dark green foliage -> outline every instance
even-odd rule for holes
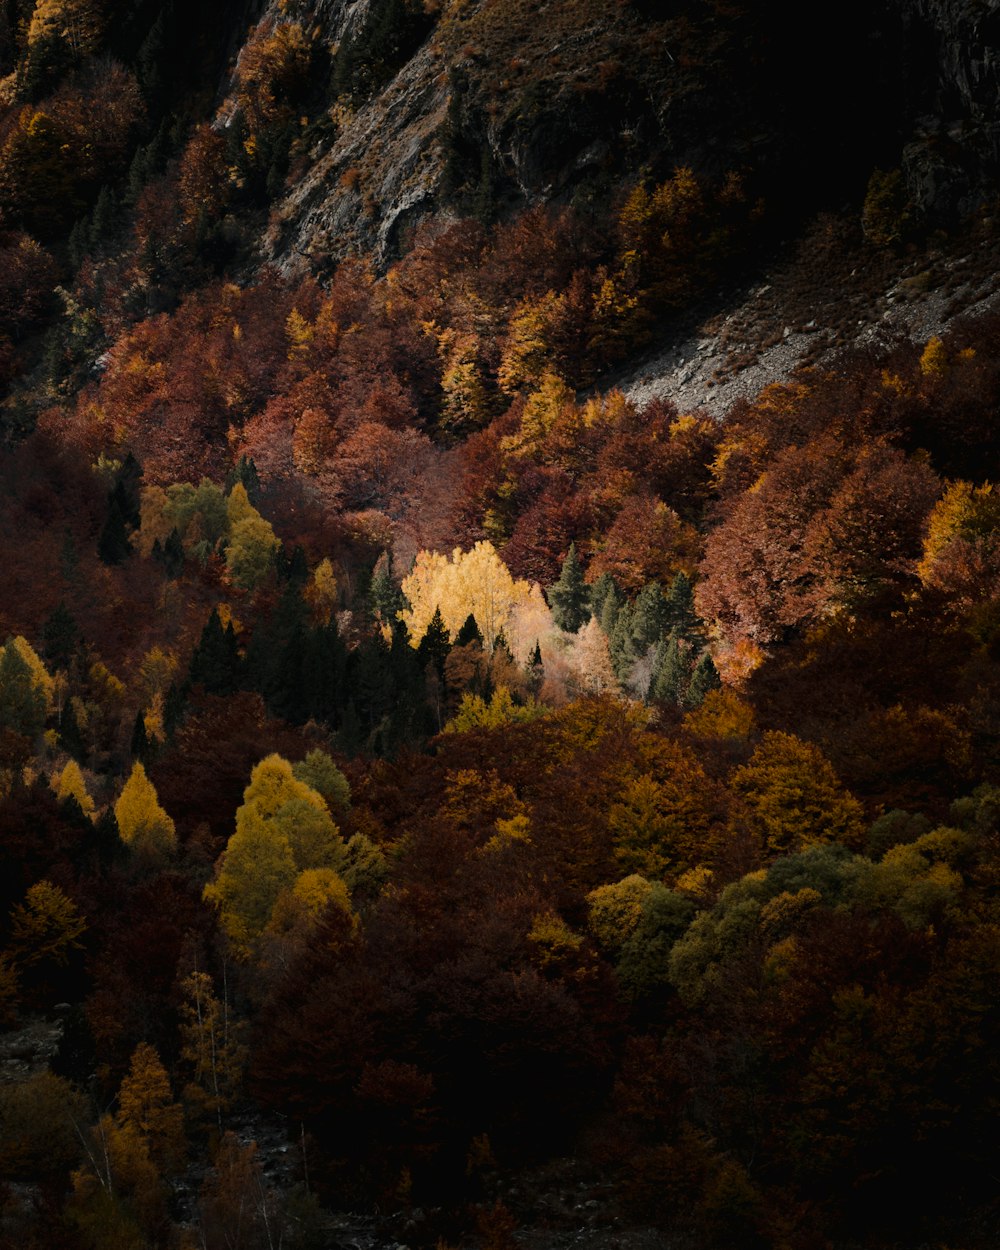
[[[610,641],[620,612],[625,601],[613,584],[604,597],[599,620],[602,630]]]
[[[456,647],[469,645],[475,643],[482,647],[483,637],[473,614],[470,613],[463,624],[454,641]]]
[[[687,653],[677,633],[673,632],[659,645],[654,663],[648,696],[650,700],[677,706],[682,700],[687,689],[690,675],[690,667]]]
[[[699,645],[704,633],[704,624],[695,612],[693,590],[690,580],[682,570],[677,574],[666,595],[666,620],[664,628],[665,632],[676,632],[678,637],[694,645]]]
[[[7,645],[0,655],[0,729],[9,730],[28,739],[33,739],[40,733],[45,724],[46,712],[45,695],[33,681],[31,671],[14,645]]]
[[[45,658],[58,668],[67,669],[80,641],[80,633],[75,619],[62,599],[47,619],[43,627],[44,652]]]
[[[451,649],[449,635],[441,616],[440,608],[436,608],[433,616],[417,648],[417,654],[423,668],[425,668],[432,663],[439,679],[443,680],[445,662]]]
[[[630,604],[624,603],[618,612],[609,639],[609,650],[612,667],[619,682],[627,681],[637,657],[634,644],[633,631],[634,612]],[[606,613],[609,605],[605,603]]]
[[[221,695],[231,694],[240,687],[241,664],[235,632],[231,621],[223,628],[217,610],[213,609],[203,630],[198,645],[193,653],[189,670],[190,685],[202,685],[207,693]]]
[[[651,646],[657,643],[671,628],[671,615],[670,606],[659,582],[653,581],[645,585],[640,592],[634,606],[633,635],[637,651],[641,655]]]
[[[130,746],[130,754],[133,761],[147,762],[150,754],[150,745],[145,726],[144,712],[140,710],[137,715],[134,723]]]
[[[131,555],[132,550],[124,517],[116,495],[112,493],[109,497],[108,513],[98,541],[98,555],[102,562],[108,565],[122,564]]]
[[[393,575],[391,554],[384,551],[376,564],[372,574],[369,592],[369,598],[373,612],[382,622],[393,623],[398,613],[405,605],[404,597]]]
[[[537,698],[544,682],[544,668],[539,641],[536,640],[535,647],[528,664],[528,684],[529,692]]]
[[[605,605],[609,598],[613,597],[617,604],[621,597],[616,581],[611,573],[605,572],[590,587],[590,595],[589,606],[592,615],[596,617],[603,627],[602,616]]]
[[[688,685],[683,695],[682,700],[684,706],[690,710],[701,705],[705,697],[710,691],[720,689],[721,683],[717,670],[709,653],[705,650],[699,657],[695,665]]]
[[[547,595],[556,625],[567,632],[576,633],[590,618],[590,591],[584,580],[582,567],[577,556],[575,543],[571,543],[568,553],[563,563],[559,579],[548,591]]]
[[[237,463],[227,476],[225,483],[225,491],[227,496],[237,483],[241,483],[246,491],[249,502],[255,507],[259,507],[261,500],[261,485],[254,459],[243,454]]]
[[[86,752],[83,736],[80,729],[75,709],[71,700],[66,703],[62,712],[58,728],[60,746],[78,762],[83,762]]]

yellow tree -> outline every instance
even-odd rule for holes
[[[119,1108],[115,1118],[119,1128],[132,1128],[147,1144],[150,1156],[161,1169],[170,1171],[180,1163],[185,1152],[182,1108],[173,1098],[167,1073],[155,1048],[147,1043],[140,1043],[132,1056],[129,1070],[122,1082],[118,1096]]]
[[[217,996],[211,979],[205,972],[193,971],[180,986],[185,998],[180,1009],[181,1062],[192,1077],[184,1089],[184,1101],[195,1113],[212,1117],[221,1133],[224,1113],[233,1105],[240,1089],[247,1052],[241,1040],[242,1026],[231,1019],[227,1001]]]
[[[789,734],[774,731],[766,733],[748,763],[735,770],[730,780],[731,789],[742,799],[742,810],[739,814],[769,852],[780,854],[797,851],[816,844],[837,841],[849,845],[857,844],[863,833],[862,808],[856,799],[842,787],[830,763],[818,748]]]
[[[67,962],[70,952],[81,947],[79,939],[87,927],[75,904],[59,887],[43,879],[28,889],[24,903],[17,905],[12,909],[10,923],[10,948],[18,965],[25,967],[45,961],[63,965]]]
[[[412,572],[402,581],[402,590],[410,606],[400,613],[409,630],[412,645],[417,646],[438,607],[445,626],[452,637],[456,635],[470,614],[474,616],[487,649],[491,652],[500,630],[506,630],[517,607],[531,602],[531,586],[525,581],[515,581],[490,542],[478,542],[469,552],[456,548],[450,558],[435,552],[419,551]]]
[[[75,799],[84,813],[88,816],[93,816],[95,811],[95,803],[87,791],[82,772],[76,761],[70,758],[54,783],[57,796],[61,802],[71,797]]]
[[[137,761],[115,805],[115,814],[122,841],[140,855],[155,860],[171,856],[177,847],[174,822],[160,805],[155,788],[148,779],[142,764]]]
[[[253,771],[236,818],[236,829],[223,853],[215,880],[205,888],[204,897],[219,908],[222,924],[237,954],[247,958],[267,925],[279,896],[290,890],[298,874],[307,869],[328,868],[336,871],[345,865],[345,847],[322,796],[294,774],[291,763],[274,753],[260,762]]]

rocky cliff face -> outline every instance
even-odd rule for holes
[[[945,222],[966,211],[989,191],[1000,163],[1000,2],[996,0],[891,0],[845,3],[820,39],[797,5],[775,4],[764,15],[753,5],[619,3],[615,0],[544,0],[538,3],[454,0],[427,18],[387,79],[360,97],[344,86],[350,67],[320,105],[322,125],[292,183],[274,206],[264,242],[264,256],[284,269],[324,268],[343,255],[362,254],[383,266],[403,249],[414,227],[430,215],[502,213],[538,201],[571,202],[600,213],[621,185],[640,176],[665,176],[679,163],[717,175],[734,168],[748,170],[766,199],[788,217],[861,196],[871,169],[901,167],[915,211]],[[390,11],[390,0],[304,0],[279,6],[275,0],[268,12],[275,21],[297,20],[330,51],[334,68]]]

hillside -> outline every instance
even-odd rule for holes
[[[1000,963],[1000,437],[1000,217],[998,213],[1000,5],[982,0],[851,0],[835,12],[714,0],[0,0],[0,1245],[27,1250],[599,1250],[869,1250],[996,1245],[997,968]]]

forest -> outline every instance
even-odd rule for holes
[[[640,0],[551,0],[540,17],[518,4],[371,0],[335,46],[324,39],[322,5],[135,0],[0,0],[0,1246],[29,1250],[441,1250],[588,1247],[777,1250],[985,1250],[998,1239],[1000,879],[1000,304],[960,305],[935,334],[852,335],[845,316],[837,348],[733,402],[723,416],[628,392],[625,370],[762,272],[793,236],[806,271],[843,252],[852,289],[906,264],[940,277],[963,248],[996,265],[996,187],[945,220],[924,209],[874,150],[827,151],[838,170],[792,177],[798,133],[770,73],[792,40],[746,3],[680,4],[668,19]],[[547,84],[533,39],[585,28],[618,59],[579,61],[568,128],[599,124],[601,94],[646,110],[642,73],[671,79],[671,105],[708,124],[725,101],[698,94],[720,64],[753,115],[780,119],[757,167],[733,143],[687,161],[626,151],[571,193],[523,199],[477,127],[527,127]],[[426,54],[443,66],[438,204],[392,246],[290,259],[281,249],[293,195],[328,145]],[[362,222],[376,220],[371,167],[352,163],[337,185]],[[574,1184],[578,1207],[554,1213],[553,1194]],[[509,76],[490,100],[486,80],[502,56]],[[797,327],[813,314],[790,300],[781,313]]]

